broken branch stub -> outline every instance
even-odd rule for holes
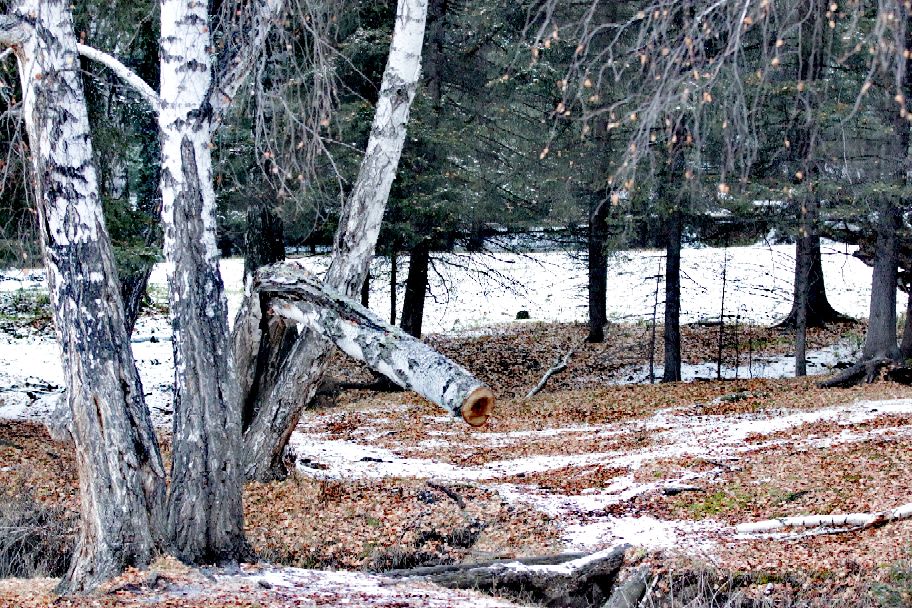
[[[462,367],[401,330],[384,322],[367,309],[321,284],[318,279],[296,264],[284,263],[263,268],[256,274],[255,289],[269,298],[269,312],[306,326],[332,342],[348,355],[365,363],[372,369],[405,388],[415,392],[475,426],[483,425],[493,410],[495,399],[492,390]]]

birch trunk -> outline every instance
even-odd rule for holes
[[[468,371],[401,330],[387,324],[353,300],[321,285],[317,279],[302,269],[293,265],[275,265],[258,272],[256,291],[269,300],[270,313],[306,327],[334,344],[348,355],[367,364],[370,368],[403,387],[418,393],[474,426],[484,424],[494,406],[494,396],[490,389],[471,375]]]
[[[227,308],[215,238],[215,207],[210,154],[211,125],[204,104],[210,91],[211,77],[208,4],[191,0],[161,0],[160,126],[162,157],[162,214],[166,259],[169,264],[169,297],[174,338],[175,386],[172,475],[167,507],[167,532],[176,557],[192,563],[209,563],[240,559],[249,554],[243,531],[242,480],[239,469],[240,403],[228,342]]]
[[[51,303],[62,356],[80,484],[81,525],[76,551],[61,590],[67,592],[85,592],[129,566],[146,566],[160,548],[165,487],[163,466],[130,348],[110,241],[103,219],[84,97],[69,2],[26,0],[18,2],[4,21],[4,38],[14,33],[5,26],[18,23],[16,39],[2,41],[13,45],[18,58],[23,94],[23,113],[29,137]]]
[[[409,112],[420,75],[421,54],[427,11],[427,0],[399,0],[395,27],[368,145],[353,191],[343,206],[335,239],[333,259],[325,279],[326,285],[348,297],[354,297],[362,285],[373,254],[386,204],[404,143]],[[261,343],[256,360],[247,359],[240,373],[255,376],[244,398],[244,470],[248,479],[268,480],[283,476],[282,454],[306,404],[312,397],[322,378],[329,344],[306,328],[300,332],[292,325],[263,313],[258,293],[242,308],[260,315],[260,323],[239,319],[238,326],[254,332],[246,338],[235,332],[235,348],[245,342]]]

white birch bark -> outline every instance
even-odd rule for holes
[[[269,312],[307,327],[335,345],[348,355],[367,364],[371,368],[404,388],[414,391],[474,426],[484,424],[494,407],[494,396],[491,390],[462,367],[400,329],[389,325],[358,303],[321,284],[313,275],[293,264],[277,264],[260,270],[257,274],[256,291],[270,299]]]
[[[180,559],[196,563],[242,559],[248,552],[244,538],[241,478],[238,467],[240,432],[240,403],[228,346],[227,308],[215,238],[215,206],[210,149],[211,125],[205,105],[211,84],[211,42],[207,3],[196,0],[161,0],[160,124],[162,156],[162,215],[166,259],[169,264],[169,297],[174,335],[175,385],[173,458],[167,527],[172,548]]]
[[[886,524],[890,522],[904,520],[912,518],[912,502],[886,511],[871,513],[855,513],[832,515],[812,515],[781,518],[737,525],[735,533],[748,535],[768,533],[790,528],[868,528]]]
[[[354,296],[359,290],[374,252],[379,229],[404,142],[409,109],[414,97],[420,76],[421,55],[428,5],[427,0],[399,0],[390,51],[367,149],[354,190],[343,206],[335,242],[333,260],[325,282],[328,286],[347,296]],[[266,480],[281,476],[284,469],[282,454],[290,436],[322,378],[329,345],[311,331],[305,330],[298,335],[297,330],[280,319],[270,318],[257,301],[259,295],[252,292],[253,303],[244,306],[248,310],[257,310],[262,320],[259,325],[239,319],[238,327],[256,328],[257,335],[244,338],[235,333],[235,347],[246,341],[260,342],[261,346],[256,359],[247,358],[241,369],[255,370],[256,380],[244,399],[244,470],[248,479]],[[244,355],[237,350],[239,363]]]
[[[80,75],[70,3],[60,0],[19,0],[3,21],[2,42],[12,44],[18,58],[23,94],[23,113],[28,133],[52,307],[61,350],[80,482],[81,524],[77,548],[68,574],[60,586],[64,592],[88,591],[129,565],[146,565],[157,555],[161,540],[164,499],[164,470],[129,344],[110,241],[104,223],[92,153],[90,130]]]

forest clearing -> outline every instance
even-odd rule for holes
[[[583,0],[7,0],[0,11],[0,607],[535,606],[574,608],[898,608],[912,605],[912,296],[912,2],[908,0]]]
[[[428,335],[429,343],[494,388],[501,399],[490,421],[478,430],[460,423],[415,394],[346,390],[325,397],[301,419],[285,456],[293,471],[286,481],[248,484],[244,496],[247,534],[261,564],[197,571],[172,560],[157,561],[149,571],[128,571],[90,600],[67,599],[62,605],[287,606],[310,605],[430,606],[525,605],[519,597],[488,598],[475,592],[451,590],[426,582],[388,578],[383,572],[441,564],[466,564],[554,555],[585,556],[629,544],[624,573],[647,565],[668,577],[655,590],[657,599],[695,573],[738,581],[737,591],[760,601],[874,602],[884,593],[909,593],[896,572],[909,558],[912,522],[899,521],[868,529],[799,528],[744,534],[735,527],[760,520],[801,515],[884,512],[911,501],[912,388],[887,381],[842,389],[819,389],[812,378],[789,378],[789,366],[774,364],[793,348],[789,332],[761,325],[740,327],[744,365],[750,349],[755,377],[714,379],[718,325],[694,323],[683,330],[685,361],[704,376],[683,384],[648,384],[646,354],[650,337],[649,322],[611,324],[604,344],[586,344],[584,324],[553,320],[491,325],[466,332]],[[54,523],[32,541],[64,563],[78,513],[78,489],[73,459],[66,444],[53,441],[43,428],[61,388],[46,304],[21,305],[41,273],[5,273],[0,406],[0,476],[8,501],[22,489],[34,512]],[[170,330],[161,311],[141,316],[133,342],[149,405],[168,457]],[[809,332],[809,359],[822,352],[819,373],[854,359],[864,325],[849,323]],[[55,582],[15,581],[0,582],[0,606],[43,606],[52,601]],[[337,383],[371,382],[369,371],[337,352],[330,367]],[[834,301],[849,311],[852,297],[865,298],[864,275],[833,288]],[[536,397],[525,396],[552,363],[574,348],[568,370],[555,374]],[[451,283],[451,310],[475,279]],[[733,289],[730,303],[750,311],[752,295]],[[740,259],[757,259],[750,247],[730,250],[734,269]],[[733,372],[734,347],[726,341],[724,364]],[[733,285],[755,285],[734,272]],[[532,274],[538,263],[514,260]],[[556,307],[572,312],[572,296]],[[688,318],[704,318],[704,312],[684,311]],[[496,318],[498,304],[492,299],[489,313]]]

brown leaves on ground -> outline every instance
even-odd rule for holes
[[[465,504],[463,508],[436,485],[413,479],[390,479],[358,481],[317,480],[297,474],[282,482],[269,484],[248,484],[245,503],[248,536],[259,556],[267,560],[300,567],[339,568],[380,570],[451,563],[480,558],[511,557],[546,554],[558,550],[558,530],[551,518],[528,507],[508,505],[494,490],[466,484],[445,486]]]

